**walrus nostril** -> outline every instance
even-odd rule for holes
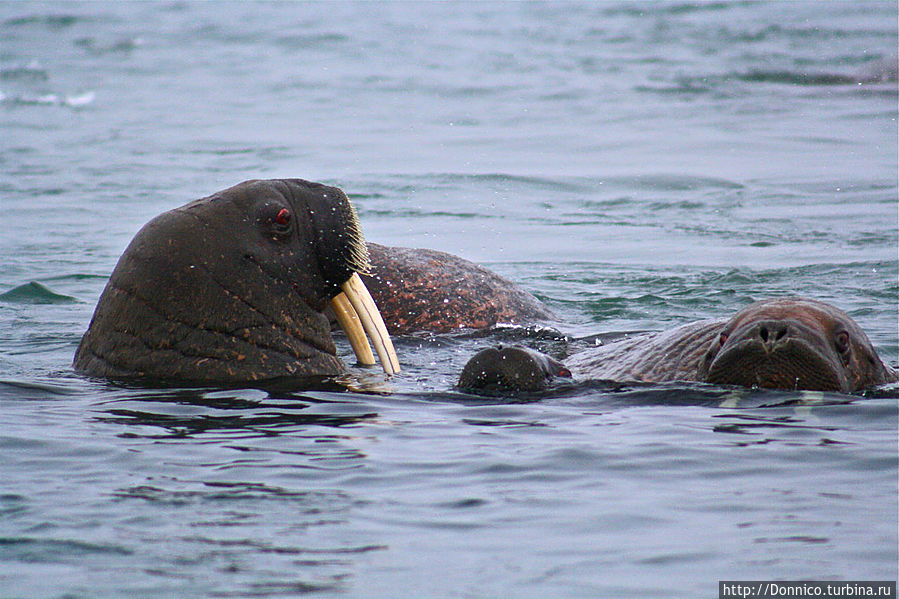
[[[757,335],[763,344],[773,347],[790,335],[790,326],[786,323],[772,321],[758,324]]]

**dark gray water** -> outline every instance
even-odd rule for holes
[[[714,597],[719,579],[897,579],[897,389],[879,389],[866,396],[745,392],[710,387],[579,384],[542,398],[484,399],[453,392],[454,377],[474,350],[498,340],[515,340],[558,352],[571,339],[602,332],[655,329],[731,312],[757,298],[798,293],[834,302],[860,322],[886,361],[897,363],[897,8],[895,2],[687,2],[552,4],[407,4],[29,3],[0,2],[0,597],[275,597],[313,594],[359,597]],[[517,329],[396,339],[405,371],[391,381],[356,371],[357,382],[384,387],[387,394],[245,389],[140,389],[88,381],[71,372],[71,358],[114,263],[138,227],[158,213],[249,178],[300,177],[341,185],[355,201],[369,240],[446,250],[488,265],[543,298],[559,315],[558,333]]]

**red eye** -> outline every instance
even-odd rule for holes
[[[278,225],[285,226],[289,225],[291,216],[290,212],[287,208],[283,208],[276,214],[275,221]]]

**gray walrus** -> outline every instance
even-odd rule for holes
[[[510,348],[491,348],[480,352],[465,365],[458,386],[468,389],[493,387],[531,391],[540,390],[555,376],[635,382],[702,382],[750,387],[851,392],[899,380],[895,370],[882,362],[864,332],[846,313],[827,303],[805,298],[784,298],[759,301],[744,308],[731,318],[707,320],[686,324],[667,331],[640,334],[569,356],[565,365]]]

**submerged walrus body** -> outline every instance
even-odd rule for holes
[[[444,333],[466,328],[477,329],[493,326],[499,323],[529,323],[552,318],[552,313],[534,297],[510,281],[481,266],[447,253],[433,250],[390,247],[369,243],[368,248],[371,259],[371,274],[362,277],[380,309],[390,332],[394,334],[407,334],[421,331]]]
[[[639,334],[569,356],[565,364],[575,378],[641,382],[697,382],[777,389],[852,392],[897,380],[897,373],[882,362],[859,326],[844,312],[824,302],[800,298],[761,300],[741,310],[732,318],[701,321],[683,325],[667,331]],[[496,379],[495,372],[522,372],[523,386],[514,378],[502,377],[503,385],[510,389],[539,390],[555,374],[542,363],[535,363],[528,354],[506,353],[495,359],[485,359],[483,355],[495,355],[496,350],[484,350],[469,362],[478,364],[477,368],[466,367],[460,380],[460,387],[475,388],[483,386],[479,381]],[[544,372],[541,380],[533,372]]]

